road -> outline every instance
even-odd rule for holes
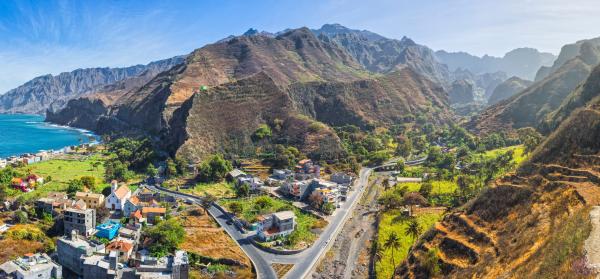
[[[293,268],[285,275],[285,278],[306,278],[312,271],[319,260],[331,246],[344,224],[351,215],[351,214],[367,186],[369,177],[373,168],[363,168],[360,172],[358,181],[344,203],[335,212],[329,219],[329,223],[316,241],[308,248],[300,253],[292,255],[281,255],[269,253],[259,249],[252,245],[248,239],[253,234],[244,234],[232,224],[228,224],[229,217],[213,205],[207,210],[225,230],[239,245],[252,261],[254,265],[259,279],[273,279],[278,278],[272,266],[273,263],[277,263],[294,264]],[[197,203],[200,203],[202,198],[185,194],[155,186],[148,186],[151,190],[163,192],[173,196],[185,199],[191,199]]]

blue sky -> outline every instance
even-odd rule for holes
[[[478,0],[400,1],[316,0],[274,1],[152,1],[48,1],[2,0],[0,4],[0,94],[36,76],[50,73],[54,74],[79,68],[102,66],[127,66],[188,53],[194,49],[232,34],[240,34],[251,27],[261,30],[274,31],[305,26],[317,28],[326,23],[339,23],[352,28],[369,30],[391,38],[400,38],[405,35],[436,50],[465,51],[478,55],[488,54],[499,56],[514,48],[526,46],[557,53],[562,45],[581,39],[600,36],[600,30],[595,30],[600,24],[600,3],[592,0],[567,1],[561,0],[518,0],[490,1]]]

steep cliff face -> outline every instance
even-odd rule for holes
[[[387,73],[398,70],[403,67],[408,67],[417,73],[421,74],[438,83],[444,85],[449,82],[449,73],[446,66],[438,62],[433,51],[427,47],[416,43],[407,37],[403,37],[401,40],[389,39],[374,33],[362,30],[355,30],[347,28],[338,24],[326,24],[322,28],[311,31],[318,35],[320,39],[326,42],[332,42],[338,45],[351,55],[366,69],[372,72],[381,73]]]
[[[492,105],[509,98],[525,89],[533,83],[530,81],[521,79],[515,76],[508,79],[496,87],[488,100],[488,104]]]
[[[475,100],[475,94],[474,96],[475,90],[474,85],[468,80],[457,80],[452,83],[452,86],[449,92],[449,98],[451,104],[464,104],[472,102]]]
[[[402,278],[593,278],[585,269],[586,257],[583,246],[592,229],[589,215],[590,207],[600,204],[600,131],[600,99],[595,98],[586,107],[576,111],[534,151],[529,160],[516,173],[500,179],[463,208],[457,210],[448,215],[432,229],[424,234],[410,251],[407,259],[397,271]],[[440,267],[437,274],[433,265]]]
[[[553,73],[541,80],[534,83],[526,89],[510,98],[500,102],[490,107],[483,112],[469,123],[469,128],[482,133],[503,129],[509,130],[527,126],[540,127],[548,114],[556,110],[576,87],[588,77],[592,70],[598,63],[600,56],[600,48],[591,43],[586,42],[580,45],[580,54],[576,57],[566,62],[556,69]]]
[[[146,65],[139,65],[123,68],[100,68],[80,69],[66,73],[62,73],[56,76],[48,75],[38,77],[0,96],[0,113],[22,113],[43,114],[48,110],[55,111],[64,107],[69,100],[88,94],[98,92],[105,91],[104,86],[111,85],[123,80],[145,74],[155,75],[172,67],[183,62],[184,57],[176,57],[168,59],[162,60],[150,63]]]

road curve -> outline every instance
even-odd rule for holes
[[[285,275],[285,278],[295,279],[308,277],[318,261],[329,249],[334,242],[341,229],[351,214],[363,193],[368,183],[368,179],[373,168],[363,168],[360,172],[358,182],[353,186],[355,187],[346,200],[330,219],[328,225],[315,242],[308,248],[300,253],[292,255],[280,255],[267,252],[259,249],[249,242],[248,238],[254,235],[244,234],[233,225],[233,223],[228,224],[229,216],[213,205],[208,210],[209,214],[213,217],[238,244],[251,260],[255,267],[258,279],[274,279],[278,277],[272,266],[273,263],[277,263],[294,264],[293,268]],[[178,192],[157,186],[148,186],[151,190],[163,192],[172,196],[184,199],[191,199],[197,203],[201,203],[202,197],[195,196]]]

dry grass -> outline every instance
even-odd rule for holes
[[[0,241],[0,247],[2,247],[0,250],[0,262],[5,262],[9,260],[14,259],[23,255],[27,253],[31,253],[40,252],[44,250],[44,243],[36,241],[22,240],[4,239]]]
[[[294,265],[292,264],[288,264],[274,263],[272,265],[276,273],[278,278],[283,278],[287,272],[289,272]]]
[[[189,211],[181,217],[186,233],[186,238],[180,247],[181,249],[201,255],[217,259],[222,258],[227,258],[236,260],[250,267],[251,263],[239,246],[229,236],[223,229],[219,227],[212,218],[207,215],[203,214],[199,216],[190,216]]]

